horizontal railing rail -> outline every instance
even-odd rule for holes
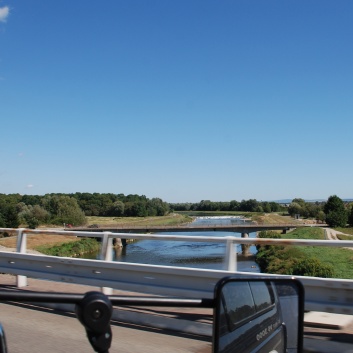
[[[183,296],[193,298],[209,298],[213,296],[214,286],[219,279],[228,275],[249,276],[278,277],[278,275],[270,275],[241,272],[236,272],[236,252],[233,244],[266,244],[299,245],[347,247],[353,247],[353,241],[325,240],[299,240],[252,238],[243,238],[230,236],[224,237],[142,234],[124,234],[105,232],[81,232],[54,230],[37,230],[0,228],[0,232],[14,232],[18,235],[16,252],[0,251],[0,272],[18,275],[18,286],[26,286],[26,276],[63,282],[89,285],[170,296]],[[112,239],[121,237],[127,239],[144,239],[213,242],[225,242],[225,271],[178,267],[112,262]],[[27,235],[42,234],[67,235],[102,238],[101,255],[101,260],[91,260],[28,254],[26,248]],[[295,276],[302,281],[306,292],[305,306],[306,310],[322,311],[345,314],[353,314],[353,280],[335,279],[329,279]]]

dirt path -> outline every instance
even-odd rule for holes
[[[327,240],[340,240],[337,236],[337,234],[342,234],[350,236],[349,234],[346,234],[342,232],[340,232],[330,228],[325,228],[325,233]],[[353,247],[343,247],[346,249],[353,250]],[[353,240],[353,235],[352,237],[352,242]]]
[[[340,234],[344,234],[341,232],[339,232],[329,228],[326,228],[325,230],[326,238],[329,240],[339,240],[337,236],[338,232]]]

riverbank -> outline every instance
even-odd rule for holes
[[[263,273],[270,273],[294,275],[311,276],[328,278],[353,279],[352,248],[346,248],[311,246],[258,246],[258,251],[256,259]],[[337,234],[337,232],[321,228],[298,228],[284,236],[273,232],[264,232],[262,237],[279,237],[285,239],[305,239],[322,240],[326,239],[326,235],[329,234],[327,241],[331,240],[331,232]],[[337,241],[337,238],[332,239]]]
[[[195,218],[188,215],[184,215],[176,213],[172,213],[165,216],[147,217],[109,217],[87,216],[86,218],[88,227],[109,227],[113,228],[117,226],[119,227],[142,226],[165,226],[182,225],[187,224],[193,221]]]
[[[87,225],[93,228],[121,226],[147,226],[170,225],[178,225],[191,223],[194,218],[187,216],[174,213],[165,216],[153,217],[94,217],[96,216],[87,217]],[[35,251],[41,251],[37,248],[44,247],[48,247],[61,246],[61,245],[73,242],[77,242],[77,238],[69,235],[34,234],[27,238],[27,249]],[[9,236],[0,238],[0,246],[15,249],[17,245],[17,235],[15,230]],[[47,230],[45,229],[63,230],[63,228],[47,225],[38,227],[38,229]]]

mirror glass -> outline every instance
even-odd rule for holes
[[[245,279],[233,278],[227,278],[220,281],[216,287],[215,294],[216,304],[214,313],[213,348],[214,353],[238,352],[295,353],[302,352],[303,317],[304,293],[301,283],[293,279],[276,279],[270,280],[258,278]]]

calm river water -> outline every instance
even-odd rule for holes
[[[184,241],[167,241],[145,240],[141,240],[133,243],[129,243],[126,247],[119,249],[114,249],[113,258],[114,261],[173,266],[202,268],[215,269],[225,269],[224,261],[225,253],[225,245],[218,243],[188,242]],[[242,224],[245,222],[243,219],[234,217],[199,217],[193,223],[193,225],[209,225]],[[242,237],[240,233],[224,232],[189,232],[180,232],[176,233],[162,233],[165,234],[187,235],[198,236],[215,236],[219,237],[232,236]],[[238,261],[238,271],[255,272],[259,272],[258,265],[252,260],[247,261]],[[256,254],[256,247],[252,246],[249,251]],[[256,237],[256,233],[250,233],[248,237]],[[241,252],[240,244],[235,251]]]

